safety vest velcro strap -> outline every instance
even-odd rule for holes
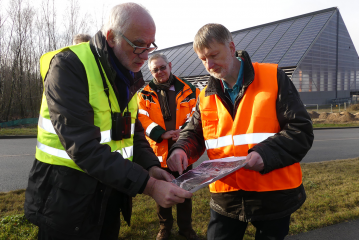
[[[270,137],[275,135],[275,133],[252,133],[248,134],[244,134],[238,135],[233,136],[234,145],[238,145],[253,144],[257,144],[265,140]]]
[[[149,113],[146,111],[142,109],[139,109],[139,114],[142,114],[147,116],[148,117],[149,117]]]
[[[154,127],[158,126],[159,125],[153,122],[146,128],[146,134],[149,138],[151,132]]]

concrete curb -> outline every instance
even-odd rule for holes
[[[0,136],[0,139],[14,139],[29,138],[37,138],[37,135],[3,135],[5,136]]]

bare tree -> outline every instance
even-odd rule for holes
[[[90,25],[92,21],[91,16],[87,13],[85,13],[82,17],[80,10],[80,6],[78,2],[78,0],[68,0],[68,6],[63,17],[64,17],[64,25],[65,29],[64,36],[64,42],[66,46],[71,45],[74,36],[80,33],[88,33],[90,29]]]

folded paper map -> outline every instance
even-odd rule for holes
[[[231,158],[211,160],[204,161],[200,165],[175,179],[172,182],[184,189],[192,193],[208,185],[213,182],[226,176],[241,168],[246,165],[245,161],[246,157],[231,157]]]

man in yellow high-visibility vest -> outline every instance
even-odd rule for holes
[[[40,71],[44,81],[44,92],[40,111],[35,161],[30,172],[24,208],[26,217],[33,223],[39,226],[38,239],[107,239],[118,239],[120,227],[120,211],[129,225],[131,216],[132,197],[142,193],[150,196],[163,207],[169,207],[175,204],[184,202],[186,198],[190,198],[192,194],[170,183],[174,177],[160,168],[160,163],[144,136],[144,130],[137,117],[138,110],[136,93],[144,84],[140,68],[148,58],[148,54],[158,47],[154,44],[156,27],[152,18],[146,9],[136,3],[125,3],[115,6],[111,11],[109,19],[102,29],[89,41],[44,54],[40,60]]]

